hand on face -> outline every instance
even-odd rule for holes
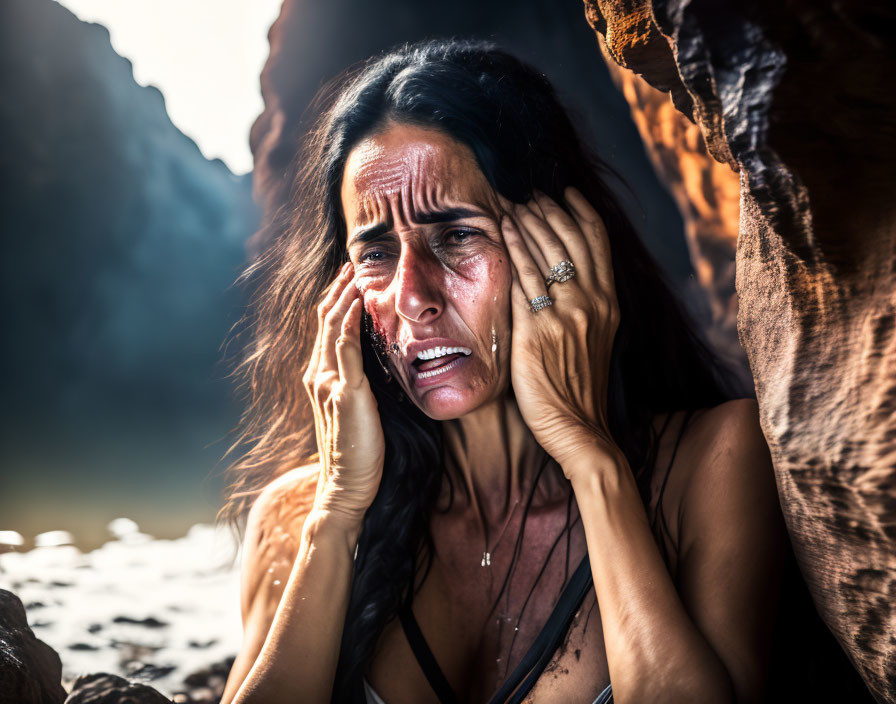
[[[579,191],[569,186],[564,192],[571,215],[546,195],[539,193],[527,204],[516,204],[499,196],[505,215],[502,220],[502,233],[511,258],[513,278],[511,286],[512,327],[510,372],[513,389],[523,418],[541,446],[564,468],[580,449],[596,446],[612,454],[616,448],[608,429],[606,407],[610,355],[620,318],[606,228],[599,215]],[[576,274],[571,280],[552,283],[548,292],[545,278],[551,267],[566,259],[574,263]],[[549,294],[554,304],[534,312],[530,309],[530,299]]]
[[[302,382],[310,398],[314,416],[320,468],[315,507],[346,520],[348,529],[358,527],[367,509],[375,497],[381,480],[385,448],[384,438],[375,399],[364,371],[360,343],[360,327],[362,304],[353,276],[354,268],[347,262],[332,283],[318,309],[318,332],[311,358]]]

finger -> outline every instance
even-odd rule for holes
[[[542,274],[542,278],[544,278],[544,272],[548,271],[550,267],[541,249],[526,227],[523,226],[516,215],[516,206],[514,212],[509,214],[512,219],[514,224],[525,242],[528,249],[537,267]]]
[[[328,457],[327,446],[327,423],[325,409],[320,406],[319,391],[321,390],[320,361],[321,342],[323,337],[325,315],[333,305],[342,284],[349,279],[349,273],[352,269],[351,262],[345,262],[337,274],[324,291],[323,299],[317,306],[317,317],[318,323],[314,342],[303,379],[303,383],[310,398],[315,427],[315,434],[319,457],[322,464],[322,472],[326,472],[323,466],[324,458]],[[318,482],[318,492],[321,488],[321,482]]]
[[[341,288],[349,278],[349,274],[352,270],[351,262],[346,262],[342,267],[337,275],[327,288],[323,299],[317,309],[318,323],[315,340],[307,368],[305,379],[306,387],[310,390],[319,367],[321,343],[323,337],[324,321],[326,315],[338,298]]]
[[[342,290],[334,305],[325,316],[323,328],[323,335],[320,347],[320,356],[319,373],[329,371],[338,371],[338,362],[336,356],[336,341],[341,333],[344,319],[353,301],[360,297],[360,293],[352,280],[349,280]]]
[[[514,265],[522,287],[528,300],[546,294],[546,288],[544,279],[513,219],[507,216],[503,216],[501,224],[502,234],[510,256],[512,264]]]
[[[570,259],[577,269],[577,275],[583,276],[589,284],[594,270],[594,262],[585,235],[576,219],[572,216],[558,203],[542,192],[536,191],[535,198],[546,221],[559,236],[570,255]]]
[[[525,241],[530,253],[535,260],[537,266],[542,270],[547,271],[546,262],[537,247],[535,242],[522,226],[517,218],[516,213],[518,205],[503,196],[499,193],[495,192],[497,197],[504,212],[504,217],[510,217],[514,222],[518,231]]]
[[[531,311],[529,301],[522,287],[516,267],[511,262],[511,301],[512,313],[515,326],[524,324],[530,320]]]
[[[319,452],[325,452],[326,433],[324,412],[320,407],[318,396],[320,349],[324,326],[323,322],[325,313],[331,307],[340,283],[346,280],[352,267],[350,262],[345,262],[337,275],[325,290],[324,298],[318,307],[318,322],[315,339],[303,378],[303,383],[311,401],[312,413],[314,419],[316,440]]]
[[[525,204],[527,207],[540,218],[545,219],[545,215],[537,200],[537,196],[538,190],[533,191],[533,198]]]
[[[543,276],[547,276],[552,266],[562,261],[569,259],[569,255],[565,247],[550,225],[528,207],[524,206],[517,206],[517,216],[523,227],[536,245],[530,249],[537,250],[545,264],[542,268]]]
[[[604,221],[581,192],[577,189],[571,186],[565,189],[564,196],[569,204],[573,213],[581,228],[592,255],[596,275],[601,284],[607,286],[614,286],[614,278],[609,240]]]
[[[341,333],[336,342],[336,353],[339,375],[347,387],[358,388],[364,380],[363,361],[360,340],[361,317],[363,309],[363,301],[359,298],[355,298],[351,303],[342,323]]]

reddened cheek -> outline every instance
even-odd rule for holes
[[[384,315],[384,309],[374,292],[368,290],[363,296],[363,305],[368,317],[367,326],[367,332],[372,338],[375,345],[383,352],[389,349],[395,339],[395,333],[389,329],[388,320],[388,316]]]

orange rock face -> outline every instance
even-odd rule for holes
[[[682,214],[687,242],[699,283],[707,293],[712,319],[707,334],[715,349],[726,356],[736,370],[748,370],[747,363],[737,337],[737,297],[735,289],[735,252],[738,231],[740,186],[738,173],[729,166],[713,159],[707,151],[700,129],[677,110],[666,93],[656,89],[639,76],[620,67],[610,56],[605,42],[601,42],[611,75],[631,107],[631,114],[656,170],[675,199]]]
[[[891,86],[896,59],[892,41],[896,10],[891,3],[821,4],[800,0],[793,2],[697,3],[680,0],[586,0],[586,15],[597,32],[605,37],[605,52],[620,68],[620,83],[661,174],[665,175],[690,223],[689,235],[700,274],[724,312],[725,277],[712,256],[716,243],[733,243],[734,184],[725,169],[732,167],[740,177],[739,227],[736,248],[737,329],[753,374],[764,431],[772,451],[781,499],[797,557],[819,611],[879,701],[896,702],[896,290],[896,201],[892,176],[896,158],[895,96]],[[697,128],[717,166],[701,160]],[[671,102],[686,118],[671,111]]]

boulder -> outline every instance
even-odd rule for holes
[[[94,673],[79,677],[74,683],[70,694],[64,704],[172,704],[170,700],[148,685],[131,682],[121,677],[106,673]]]
[[[11,592],[0,589],[0,704],[54,704],[63,702],[67,695],[61,684],[62,667],[59,655],[50,647],[36,637],[28,625],[25,610],[20,599]]]
[[[896,49],[891,39],[896,22],[896,6],[889,2],[818,3],[807,0],[722,3],[679,0],[585,0],[586,17],[603,39],[606,56],[655,90],[670,95],[671,103],[698,129],[708,154],[737,173],[740,183],[740,212],[736,251],[737,330],[753,376],[764,432],[772,453],[781,502],[797,559],[819,612],[879,702],[896,702],[896,290],[896,201],[892,176],[896,158],[896,92],[892,88]],[[679,142],[670,163],[689,155],[680,118],[665,110],[651,130]],[[717,167],[704,166],[702,183],[718,201],[728,197]]]

